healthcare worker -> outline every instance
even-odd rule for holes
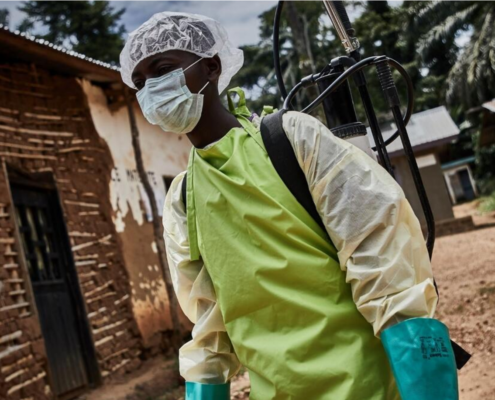
[[[457,376],[447,328],[433,317],[437,301],[429,258],[419,223],[400,187],[385,170],[359,149],[335,136],[315,118],[298,112],[285,112],[282,125],[292,146],[326,231],[315,222],[282,182],[267,154],[257,124],[252,122],[241,91],[235,90],[239,98],[237,106],[229,100],[230,110],[224,108],[220,95],[243,64],[243,52],[232,45],[223,26],[209,18],[194,14],[159,12],[130,35],[121,54],[122,78],[127,85],[138,90],[137,98],[146,119],[166,131],[187,136],[193,145],[187,170],[187,197],[182,199],[183,172],[174,179],[166,198],[163,217],[165,239],[174,287],[183,311],[194,324],[192,339],[180,349],[180,373],[186,380],[186,400],[229,400],[229,382],[243,364],[249,372],[252,400],[457,400]]]

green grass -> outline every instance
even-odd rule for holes
[[[483,294],[490,295],[495,294],[495,287],[484,287],[479,290],[480,295],[485,295]]]
[[[478,208],[481,213],[488,213],[494,211],[495,211],[495,193],[494,191],[491,195],[483,197],[480,200],[479,206]]]

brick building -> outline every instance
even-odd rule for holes
[[[136,172],[127,110],[123,102],[120,74],[115,68],[22,34],[0,27],[0,399],[70,399],[112,377],[138,368],[143,358],[163,349],[171,324],[165,287],[156,252],[149,212],[149,203]],[[167,134],[146,123],[135,103],[134,108],[141,137],[145,165],[161,209],[167,185],[174,176],[186,167],[190,145],[176,136]]]

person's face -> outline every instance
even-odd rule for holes
[[[132,74],[132,80],[137,89],[140,90],[144,87],[147,79],[159,77],[180,68],[184,70],[198,60],[200,57],[194,54],[188,52],[177,50],[172,50],[154,55],[144,59],[137,64]],[[198,93],[205,85],[208,81],[216,85],[210,85],[204,90],[211,92],[210,86],[216,86],[221,72],[221,64],[217,55],[212,58],[203,59],[193,66],[184,72],[187,86],[192,93]]]

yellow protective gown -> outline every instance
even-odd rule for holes
[[[332,135],[326,127],[313,118],[299,113],[289,112],[284,115],[284,128],[306,177],[317,208],[324,222],[330,237],[337,250],[338,261],[352,290],[352,296],[357,308],[373,327],[376,336],[389,325],[414,317],[432,317],[437,300],[432,280],[431,268],[419,225],[401,189],[385,171],[360,150]],[[225,383],[238,371],[239,362],[227,332],[210,276],[201,261],[191,261],[186,215],[180,193],[182,174],[174,180],[165,204],[164,217],[165,237],[174,286],[183,310],[195,325],[193,332],[193,340],[182,347],[180,355],[181,374],[189,381],[204,383]],[[274,398],[257,395],[256,399]]]

